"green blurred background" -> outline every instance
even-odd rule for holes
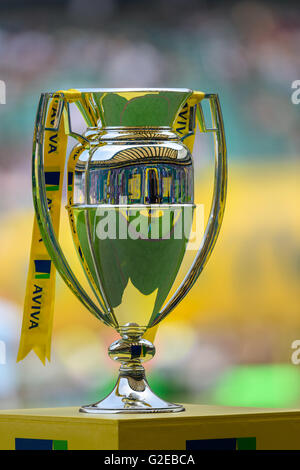
[[[299,106],[291,103],[292,82],[300,78],[300,11],[297,2],[228,2],[185,0],[63,0],[47,1],[1,0],[0,5],[0,79],[6,82],[6,105],[0,104],[0,195],[0,340],[6,344],[6,364],[0,364],[0,408],[75,405],[96,401],[110,391],[117,374],[117,366],[107,357],[107,347],[118,335],[94,319],[58,279],[51,364],[44,367],[33,354],[20,363],[16,364],[29,255],[33,214],[31,192],[31,141],[37,103],[41,91],[83,87],[185,87],[219,94],[223,111],[228,148],[229,168],[228,203],[220,236],[211,259],[193,290],[180,305],[160,326],[155,341],[157,354],[147,367],[150,384],[161,396],[175,401],[250,406],[295,407],[300,405],[300,367],[292,363],[292,342],[300,338],[300,267]],[[213,160],[211,143],[206,136],[196,135],[195,154],[197,194],[207,216],[212,192]],[[64,213],[60,240],[77,271],[79,269]]]

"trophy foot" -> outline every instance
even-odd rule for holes
[[[116,384],[112,392],[104,399],[94,404],[82,406],[79,411],[81,412],[94,414],[123,413],[144,413],[167,412],[177,412],[184,411],[184,407],[181,405],[171,403],[163,400],[154,393],[149,386],[144,374],[138,374],[138,376],[121,371]]]
[[[155,352],[155,348],[153,344],[147,340],[140,338],[144,331],[139,328],[137,324],[132,323],[127,325],[121,332],[122,338],[114,342],[109,348],[109,355],[113,360],[121,362],[120,373],[116,384],[112,392],[104,399],[94,404],[82,406],[79,411],[86,413],[142,413],[165,412],[175,412],[184,411],[184,407],[180,405],[167,402],[158,397],[150,388],[145,376],[145,370],[141,363],[153,358]]]

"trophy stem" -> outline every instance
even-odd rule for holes
[[[184,406],[170,403],[158,397],[151,389],[145,376],[145,370],[142,363],[152,358],[155,353],[154,345],[150,342],[138,336],[130,337],[125,334],[122,338],[113,343],[109,348],[109,356],[114,360],[121,362],[117,383],[111,393],[104,399],[94,404],[90,405],[82,406],[79,411],[87,413],[142,413],[165,412],[175,412],[184,411]]]

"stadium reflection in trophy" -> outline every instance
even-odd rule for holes
[[[121,363],[118,380],[112,392],[98,403],[81,407],[80,411],[88,413],[153,412],[181,411],[184,407],[163,400],[153,393],[147,382],[142,363],[152,358],[155,352],[153,344],[144,337],[145,333],[164,319],[186,295],[197,280],[213,249],[220,229],[225,205],[227,172],[225,139],[222,118],[218,96],[184,89],[85,89],[72,92],[46,93],[42,95],[38,110],[34,142],[33,191],[37,218],[44,243],[56,268],[63,279],[90,312],[103,322],[118,331],[120,338],[109,347],[109,357]],[[73,273],[60,247],[53,225],[47,199],[47,185],[53,188],[55,171],[46,174],[43,159],[44,136],[49,131],[59,131],[62,119],[67,133],[79,141],[68,157],[68,211],[74,243],[94,296],[94,301],[82,287]],[[172,296],[168,297],[182,263],[190,236],[194,211],[194,174],[192,150],[197,123],[201,132],[212,132],[215,139],[215,182],[213,199],[206,229],[198,251],[184,279]],[[72,130],[69,106],[71,102],[75,103],[86,121],[87,131],[81,135]],[[211,127],[206,126],[202,105],[204,99],[210,103]],[[55,98],[57,102],[57,112],[50,125],[46,119],[50,104]]]

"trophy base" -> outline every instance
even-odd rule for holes
[[[83,406],[78,410],[81,412],[93,414],[124,413],[147,413],[178,412],[186,410],[182,405],[174,404],[163,400],[153,393],[144,375],[134,377],[134,376],[121,373],[113,390],[106,398],[94,404]]]

